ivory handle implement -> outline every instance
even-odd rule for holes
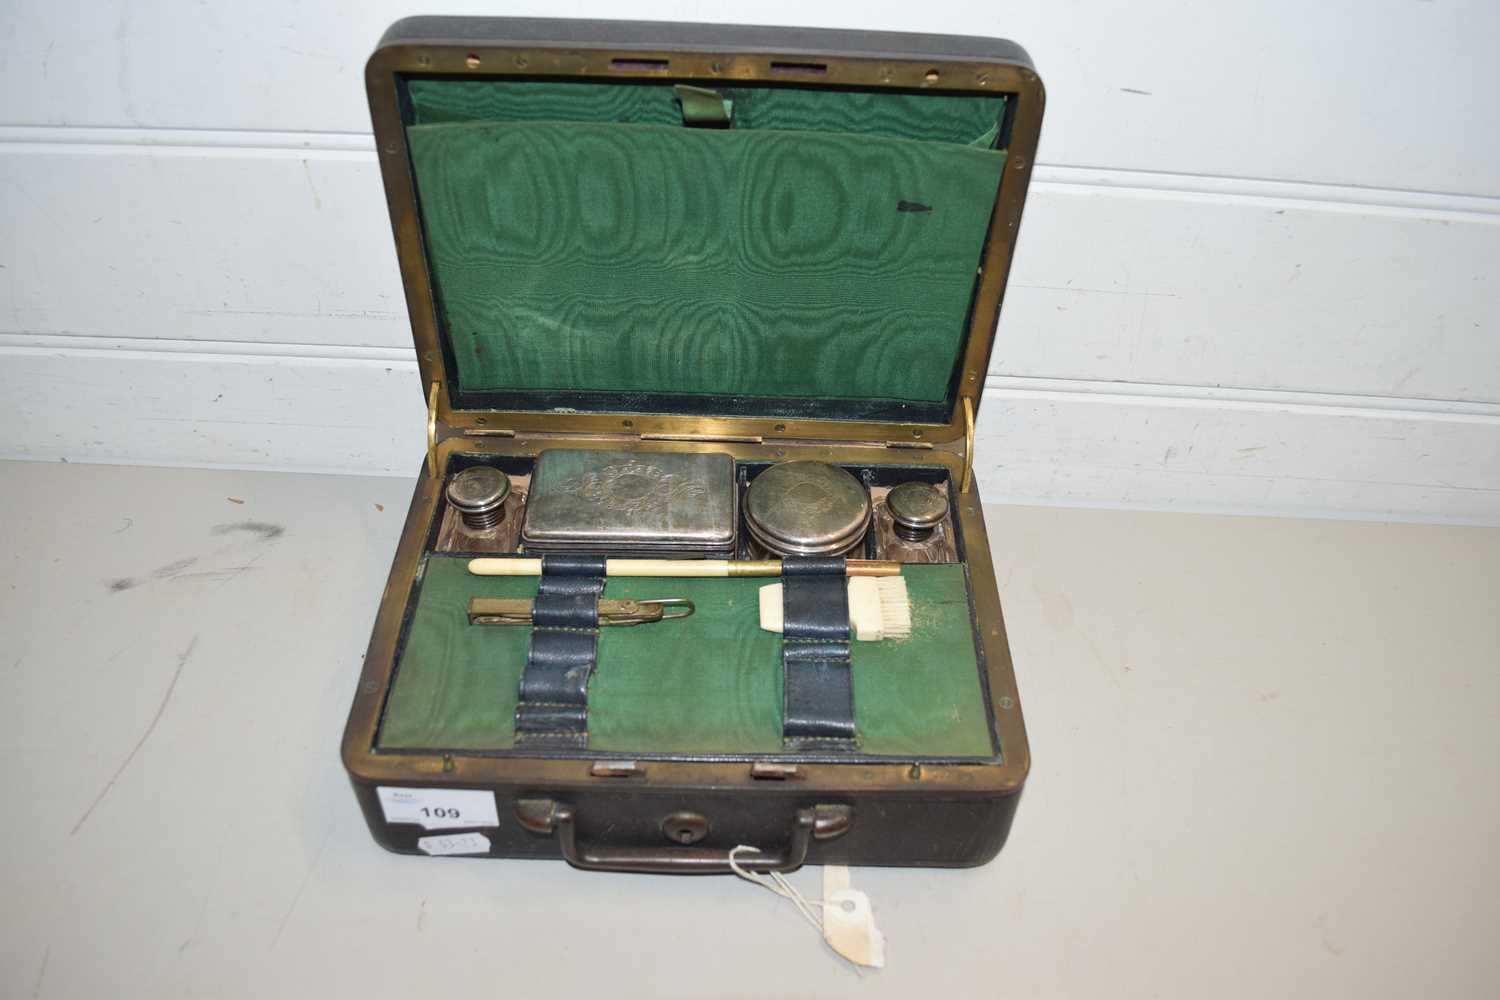
[[[781,560],[625,559],[606,559],[606,576],[615,577],[709,578],[718,577],[773,577],[781,574]],[[537,576],[541,574],[542,560],[535,558],[481,558],[470,559],[468,567],[471,574],[485,576]],[[900,563],[886,560],[847,560],[846,576],[894,576],[900,574]]]

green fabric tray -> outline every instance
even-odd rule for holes
[[[964,340],[975,274],[1004,164],[1004,152],[948,142],[812,131],[694,129],[679,125],[535,122],[410,125],[408,135],[434,288],[463,391],[670,393],[943,404]]]
[[[782,680],[779,637],[758,628],[758,587],[772,581],[752,579],[661,580],[610,579],[604,596],[618,598],[684,596],[695,601],[698,613],[682,621],[601,630],[598,665],[590,684],[590,749],[631,753],[730,754],[781,753]],[[527,628],[467,625],[466,604],[472,596],[517,597],[534,595],[536,580],[471,576],[462,557],[430,555],[377,740],[380,749],[503,750],[513,747],[513,715],[530,632]],[[912,565],[904,568],[914,609],[914,635],[908,640],[852,643],[856,717],[862,753],[908,757],[993,756],[988,718],[980,681],[963,568],[957,565]]]

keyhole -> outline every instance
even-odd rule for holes
[[[696,843],[704,839],[709,831],[709,821],[700,814],[689,812],[678,812],[668,816],[662,821],[661,828],[667,838],[677,843],[686,845]]]

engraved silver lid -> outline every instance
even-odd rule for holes
[[[768,551],[782,555],[841,555],[853,549],[864,537],[871,519],[871,499],[861,482],[846,471],[819,461],[793,461],[772,466],[751,481],[745,496],[746,529]]]
[[[542,451],[533,470],[522,537],[525,547],[539,551],[576,550],[693,555],[727,554],[736,540],[736,503],[733,457],[725,453],[671,453],[619,452],[578,449],[551,449]]]
[[[895,487],[887,494],[886,503],[898,535],[908,540],[922,540],[929,536],[948,514],[949,502],[944,492],[935,486],[920,482],[906,482]]]

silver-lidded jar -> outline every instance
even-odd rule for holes
[[[862,543],[871,521],[872,507],[868,492],[859,480],[841,468],[817,461],[793,461],[772,466],[750,482],[744,500],[746,526],[751,539],[770,556],[835,556],[847,554]]]
[[[901,539],[912,542],[927,541],[948,514],[949,503],[945,492],[933,485],[920,482],[907,482],[894,487],[887,495],[885,502],[892,519],[894,533]]]
[[[462,471],[450,478],[445,491],[448,502],[459,512],[466,527],[473,530],[484,530],[495,527],[504,515],[504,504],[511,491],[510,478],[501,470],[486,466],[476,466]]]

